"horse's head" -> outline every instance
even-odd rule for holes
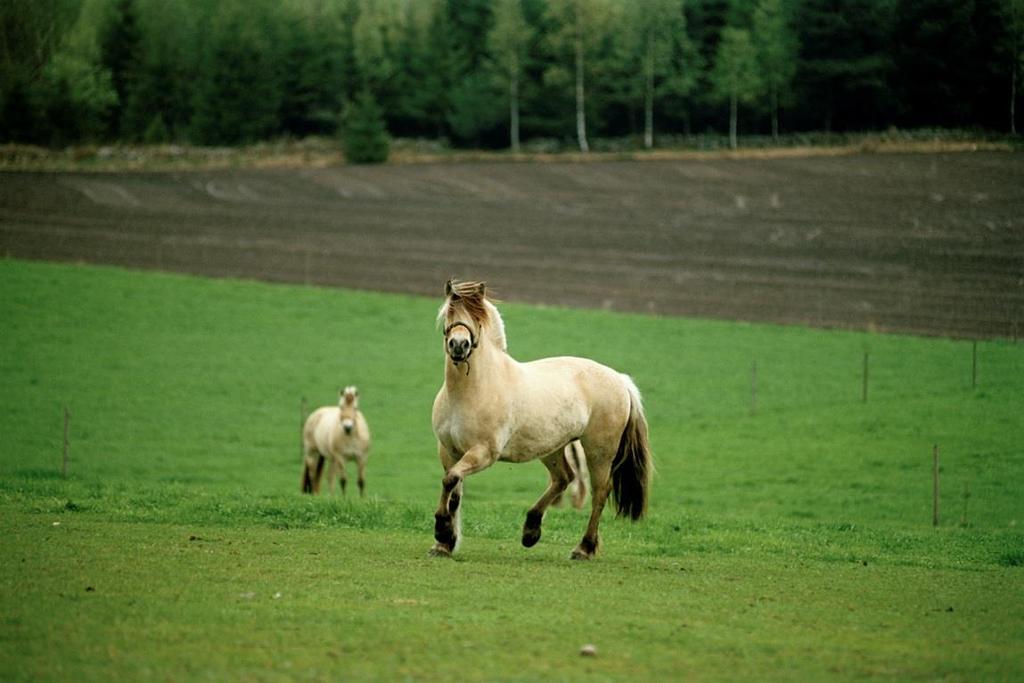
[[[485,298],[486,286],[484,282],[460,282],[450,279],[445,286],[446,299],[439,312],[438,321],[444,325],[443,331],[445,351],[455,365],[468,361],[470,356],[480,343],[483,329],[489,319],[488,307],[492,308]]]
[[[350,435],[354,430],[358,408],[358,389],[354,386],[349,386],[339,392],[339,418],[342,428],[346,435]]]

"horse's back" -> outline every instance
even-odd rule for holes
[[[628,396],[628,390],[621,373],[607,366],[587,358],[567,356],[545,358],[520,364],[526,386],[531,390],[551,391],[553,387],[562,387],[564,391],[577,392],[591,402],[610,399],[620,404],[622,396]]]
[[[332,438],[332,429],[334,425],[339,423],[339,408],[335,406],[327,406],[316,409],[307,419],[303,431],[304,445],[306,449],[314,448],[324,455],[329,454]]]
[[[630,401],[628,389],[622,374],[598,362],[585,358],[565,356],[547,358],[520,364],[521,377],[519,406],[523,423],[534,426],[546,423],[551,424],[561,434],[555,438],[560,449],[568,440],[593,436],[603,440],[618,437],[628,417]]]

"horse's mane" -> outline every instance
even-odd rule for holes
[[[486,287],[484,282],[474,281],[458,281],[453,279],[448,282],[450,293],[439,310],[437,319],[439,324],[451,318],[467,317],[473,321],[481,331],[481,335],[487,333],[502,351],[507,351],[507,344],[503,321],[497,309],[485,295]]]

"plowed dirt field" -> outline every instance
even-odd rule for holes
[[[761,160],[607,161],[584,163],[448,163],[309,169],[140,173],[0,173],[0,254],[21,258],[97,263],[200,274],[438,295],[447,276],[485,279],[504,300],[691,316],[968,337],[1019,337],[1024,331],[1024,154],[1007,152],[937,154],[877,154]]]

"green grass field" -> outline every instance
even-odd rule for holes
[[[466,483],[464,548],[454,561],[428,558],[440,473],[428,415],[444,362],[433,299],[4,260],[0,262],[0,674],[4,680],[759,680],[886,679],[1021,680],[1024,672],[1024,345],[998,341],[978,343],[977,388],[972,388],[972,343],[502,304],[512,355],[521,360],[564,354],[588,356],[631,374],[644,393],[657,469],[649,519],[634,525],[605,514],[599,559],[587,564],[567,560],[585,525],[585,514],[567,507],[549,512],[540,545],[528,551],[518,544],[524,514],[546,485],[543,466],[499,464]],[[299,404],[328,405],[345,384],[357,384],[374,437],[366,500],[300,496]],[[932,527],[932,448],[941,452],[942,524]],[[60,477],[64,406],[71,411],[69,473]],[[864,353],[870,360],[868,401],[861,400]],[[752,415],[751,366],[757,362],[757,411]],[[579,656],[585,643],[597,646],[597,657]]]

